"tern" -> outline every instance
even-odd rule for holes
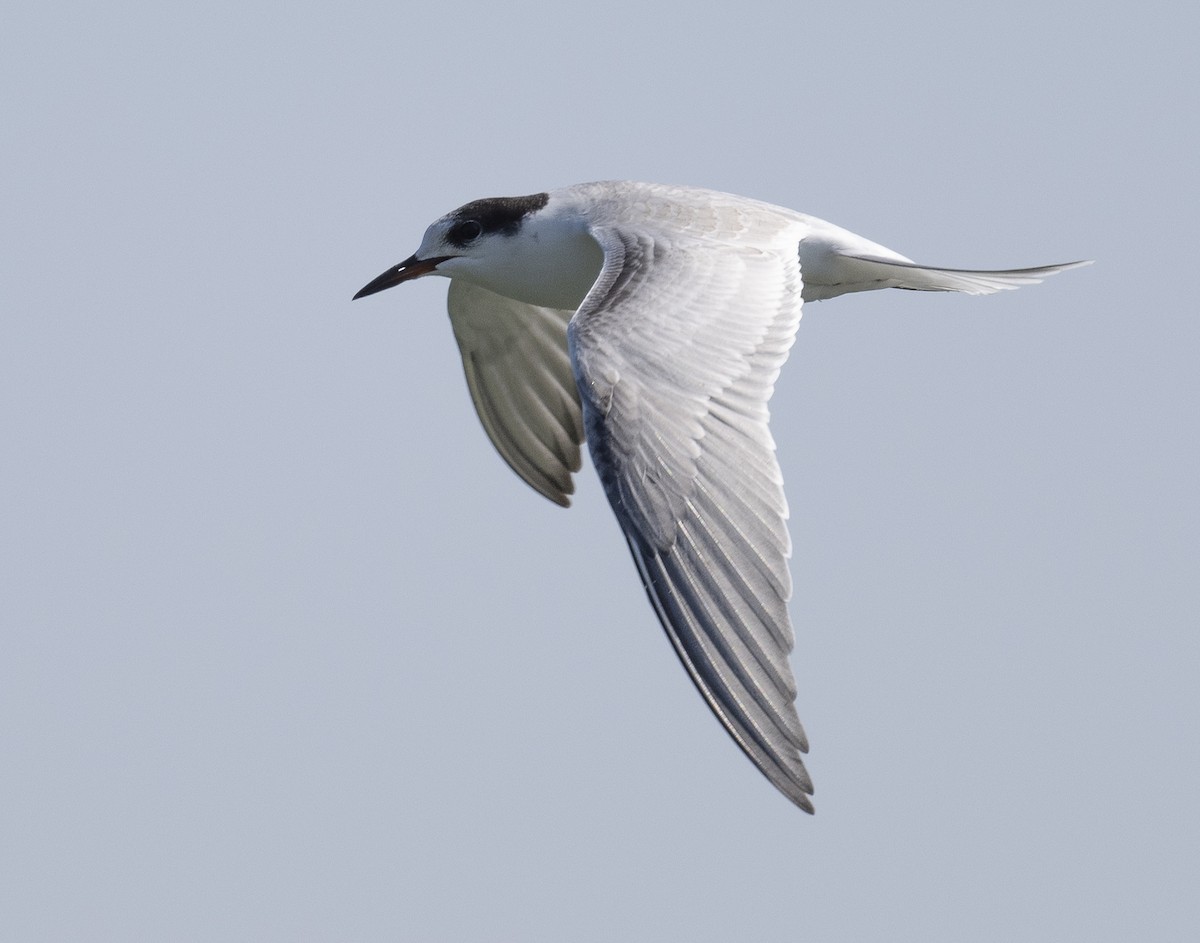
[[[788,660],[794,641],[787,606],[792,591],[786,499],[768,421],[768,400],[796,334],[803,302],[882,288],[985,294],[1035,283],[1087,261],[997,272],[928,267],[821,219],[744,197],[697,188],[628,182],[595,182],[525,196],[481,199],[466,204],[430,224],[417,251],[357,291],[357,299],[426,275],[449,277],[448,309],[473,403],[492,443],[518,476],[549,500],[568,507],[584,441],[628,544],[652,607],[691,679],[726,730],[772,784],[799,808],[811,813],[813,786],[802,759],[809,746],[794,705],[796,685]]]

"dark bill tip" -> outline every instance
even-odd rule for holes
[[[423,260],[418,260],[415,255],[389,269],[363,287],[353,296],[352,301],[384,290],[407,281],[426,275],[434,271],[438,265],[450,257],[440,257]]]

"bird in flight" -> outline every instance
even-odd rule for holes
[[[448,308],[474,406],[493,444],[518,476],[548,499],[567,507],[584,440],[628,544],[651,604],[693,683],[738,746],[791,802],[811,813],[813,786],[802,760],[809,746],[794,705],[796,686],[788,661],[794,638],[786,606],[791,594],[786,499],[768,421],[768,402],[797,330],[802,304],[851,292],[887,288],[984,294],[1031,284],[1088,261],[993,272],[927,267],[821,219],[747,198],[703,189],[630,182],[595,182],[519,197],[487,198],[468,203],[430,224],[417,251],[361,288],[356,299],[426,275],[449,277]]]

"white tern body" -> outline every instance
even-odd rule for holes
[[[812,784],[801,758],[808,745],[793,703],[797,688],[787,659],[794,642],[786,606],[791,593],[786,502],[768,423],[768,399],[796,332],[803,303],[850,292],[889,287],[982,294],[1019,287],[1087,262],[1002,271],[976,271],[927,267],[821,219],[738,196],[694,188],[603,181],[517,198],[492,198],[469,203],[431,224],[417,252],[364,287],[355,298],[431,273],[451,277],[448,306],[473,401],[490,439],[517,474],[551,501],[567,506],[585,439],[655,611],[694,683],[727,731],[770,781],[795,804],[811,813]]]

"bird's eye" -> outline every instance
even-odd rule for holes
[[[450,240],[457,245],[462,246],[475,240],[482,234],[483,228],[479,220],[469,219],[456,224],[449,233]]]

